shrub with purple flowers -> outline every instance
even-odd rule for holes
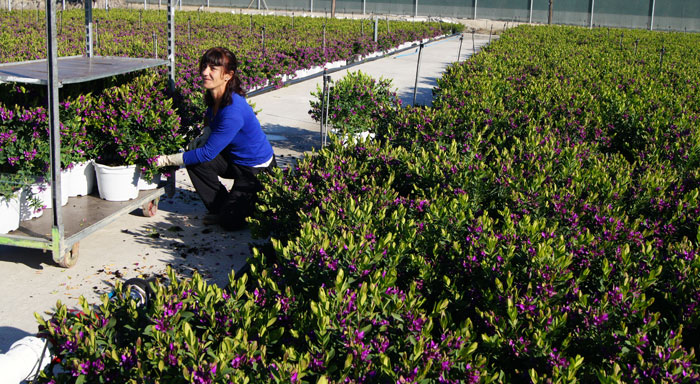
[[[342,136],[355,134],[372,129],[379,122],[388,122],[401,106],[401,101],[391,87],[391,79],[383,79],[376,80],[358,70],[357,72],[348,72],[343,78],[331,84],[327,109],[328,113],[327,120],[338,134]],[[321,87],[317,86],[316,91],[311,93],[316,99],[311,102],[311,109],[309,113],[315,121],[320,121],[323,113],[322,108],[326,108]]]
[[[207,285],[200,277],[158,286],[154,305],[141,311],[129,300],[104,301],[97,317],[72,315],[62,306],[43,324],[51,332],[67,373],[52,379],[58,382],[103,381],[112,376],[144,382],[271,382],[323,383],[514,382],[692,383],[700,380],[697,351],[700,346],[699,166],[700,60],[694,52],[698,36],[625,30],[625,39],[641,39],[638,49],[597,29],[519,26],[469,60],[452,66],[439,83],[433,108],[405,108],[373,127],[381,141],[331,139],[331,145],[302,159],[294,167],[263,176],[265,187],[250,227],[257,237],[272,236],[269,245],[255,247],[248,274],[231,279],[226,291]],[[657,59],[662,37],[667,54],[662,67]],[[100,342],[76,343],[92,336]]]

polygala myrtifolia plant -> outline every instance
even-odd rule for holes
[[[255,236],[272,236],[269,245],[254,249],[250,272],[220,291],[197,278],[158,287],[158,300],[142,312],[126,300],[106,304],[104,320],[82,327],[90,316],[76,316],[59,309],[48,322],[69,371],[53,379],[61,383],[123,377],[136,381],[253,382],[341,383],[496,382],[588,382],[691,383],[700,380],[696,351],[700,345],[700,297],[698,132],[700,63],[691,59],[698,36],[626,31],[622,47],[604,31],[565,27],[543,28],[522,26],[510,30],[473,59],[450,67],[435,92],[434,108],[406,108],[376,124],[383,141],[331,140],[331,145],[299,161],[294,167],[263,176],[265,188],[250,226]],[[667,54],[662,67],[657,59],[662,36]],[[96,341],[76,346],[76,339],[89,339],[94,332]]]
[[[328,101],[328,122],[339,135],[348,135],[357,134],[366,131],[372,131],[375,125],[390,118],[401,106],[401,102],[392,86],[391,79],[381,79],[377,80],[366,74],[358,72],[348,72],[343,78],[331,83]],[[321,86],[317,86],[316,91],[311,95],[316,98],[310,102],[311,106],[309,113],[315,121],[320,121],[323,112],[321,108],[326,108]]]

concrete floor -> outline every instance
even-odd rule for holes
[[[213,283],[226,284],[228,272],[241,269],[250,253],[250,242],[254,241],[248,231],[226,232],[215,226],[204,226],[201,220],[205,212],[205,208],[194,191],[184,170],[177,172],[177,192],[173,198],[162,198],[157,215],[149,218],[141,216],[140,210],[122,216],[109,225],[95,232],[80,242],[80,255],[76,266],[67,270],[54,264],[49,253],[31,249],[0,246],[0,352],[6,351],[13,342],[24,336],[34,334],[37,330],[34,312],[44,316],[59,300],[73,308],[82,294],[90,303],[97,303],[101,294],[109,292],[117,279],[124,280],[133,277],[150,277],[164,274],[166,267],[172,265],[183,277],[197,271]],[[285,166],[304,153],[320,146],[319,126],[308,114],[311,93],[323,80],[319,77],[257,96],[250,99],[262,110],[258,115],[264,130],[268,134],[281,166]],[[392,79],[404,104],[411,104],[416,71],[417,52],[413,49],[398,54],[352,67],[352,71],[360,70],[376,78],[383,77]],[[454,37],[425,45],[422,53],[417,93],[417,104],[429,105],[432,98],[432,89],[446,67],[457,59],[459,39]],[[466,34],[463,43],[461,61],[472,54],[471,34]],[[489,35],[476,35],[476,49],[488,43]],[[346,71],[339,71],[331,75],[333,79],[340,79]]]

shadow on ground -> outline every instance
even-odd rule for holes
[[[246,263],[246,259],[252,255],[251,244],[254,240],[249,230],[227,231],[217,225],[205,225],[202,220],[207,212],[195,192],[178,189],[175,196],[160,202],[158,215],[162,215],[162,220],[144,225],[134,229],[123,229],[122,233],[133,237],[134,243],[146,245],[160,255],[160,261],[174,268],[180,277],[191,277],[196,271],[205,279],[222,287],[228,283],[228,276],[231,270],[240,271]],[[257,244],[263,243],[267,240],[255,240]]]
[[[6,263],[23,264],[34,270],[43,270],[47,264],[54,264],[52,257],[52,253],[47,251],[45,252],[38,249],[14,247],[15,246],[0,246],[0,261]]]
[[[313,131],[275,124],[264,124],[262,128],[267,135],[273,146],[277,149],[279,153],[292,152],[305,152],[320,148],[320,126],[318,131]]]
[[[8,351],[12,344],[17,341],[24,337],[33,335],[27,332],[17,328],[6,326],[0,326],[0,353],[4,353]]]
[[[433,92],[433,88],[437,86],[437,77],[419,77],[418,87],[416,93],[416,105],[432,107]],[[413,88],[401,92],[398,94],[403,106],[413,105]]]

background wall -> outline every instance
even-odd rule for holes
[[[695,32],[700,32],[700,0],[553,0],[553,23],[572,25],[614,27]],[[548,23],[549,0],[336,0],[336,14],[369,15],[374,14],[404,16],[423,16],[453,17],[467,19],[485,19],[520,22]],[[262,9],[274,10],[331,13],[331,0],[180,0],[183,6],[205,6],[257,10],[259,1]],[[7,9],[10,2],[12,9],[28,9],[43,5],[43,0],[0,0],[0,9]],[[124,6],[135,7],[143,6],[144,0],[97,0],[94,5],[102,8],[107,1],[112,8]],[[167,0],[145,0],[149,6],[167,5]],[[66,0],[67,4],[72,7],[82,5],[82,0]],[[63,0],[57,0],[57,5],[61,6]]]

